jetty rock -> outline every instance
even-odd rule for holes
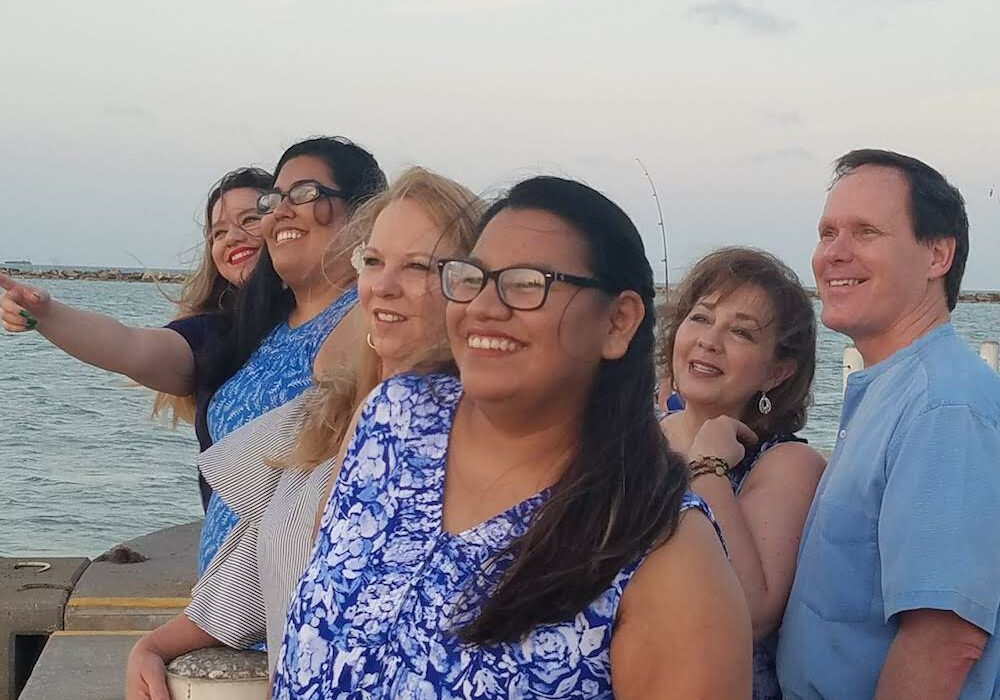
[[[0,266],[0,272],[13,277],[25,279],[58,280],[122,281],[127,282],[147,282],[180,284],[187,280],[188,274],[183,272],[150,270],[142,271],[123,271],[118,268],[97,269],[51,268],[46,269],[38,268],[27,269],[16,267],[6,267]]]

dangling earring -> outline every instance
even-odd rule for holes
[[[366,336],[366,342],[369,347],[374,350],[376,349],[372,339],[371,333],[367,333]]]
[[[772,409],[772,404],[771,400],[767,397],[766,392],[762,391],[760,399],[758,403],[758,409],[761,414],[766,415],[770,413]]]

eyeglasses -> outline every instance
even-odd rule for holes
[[[277,189],[261,194],[257,201],[257,212],[262,215],[271,213],[278,207],[283,199],[287,196],[291,204],[298,205],[309,203],[317,200],[321,197],[346,197],[345,193],[339,190],[327,187],[316,181],[308,180],[294,184],[287,193]]]
[[[553,282],[564,282],[578,287],[603,289],[604,285],[596,279],[524,266],[518,266],[489,271],[477,263],[460,259],[443,259],[438,262],[441,278],[442,294],[450,301],[458,303],[470,303],[479,295],[491,279],[495,280],[499,300],[508,307],[515,310],[528,311],[537,309],[544,305]]]

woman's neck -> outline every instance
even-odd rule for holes
[[[316,317],[340,296],[354,280],[353,271],[335,270],[320,273],[315,279],[307,279],[289,285],[295,298],[295,306],[289,315],[288,324],[292,327],[298,327]]]
[[[483,461],[494,462],[498,478],[508,470],[520,472],[515,478],[533,481],[537,490],[550,486],[557,481],[569,459],[579,445],[582,412],[563,405],[547,410],[538,407],[508,406],[501,402],[479,402],[463,399],[455,419],[470,442],[479,446],[479,454],[496,456]],[[525,470],[513,465],[524,465]]]

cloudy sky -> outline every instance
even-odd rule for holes
[[[0,182],[6,195],[0,232],[0,260],[25,256],[37,263],[177,267],[191,259],[207,189],[224,171],[246,163],[271,167],[285,147],[308,134],[343,134],[371,148],[391,176],[410,163],[431,167],[489,195],[528,175],[543,171],[582,179],[618,200],[643,230],[654,269],[663,270],[656,207],[636,158],[642,158],[659,190],[669,238],[671,279],[712,247],[739,242],[775,250],[811,283],[808,263],[832,159],[852,147],[885,147],[915,155],[938,167],[967,197],[974,249],[965,278],[967,288],[1000,288],[1000,193],[1000,131],[1000,4],[995,0],[909,1],[693,0],[241,0],[148,2],[143,0],[36,0],[0,6]]]

